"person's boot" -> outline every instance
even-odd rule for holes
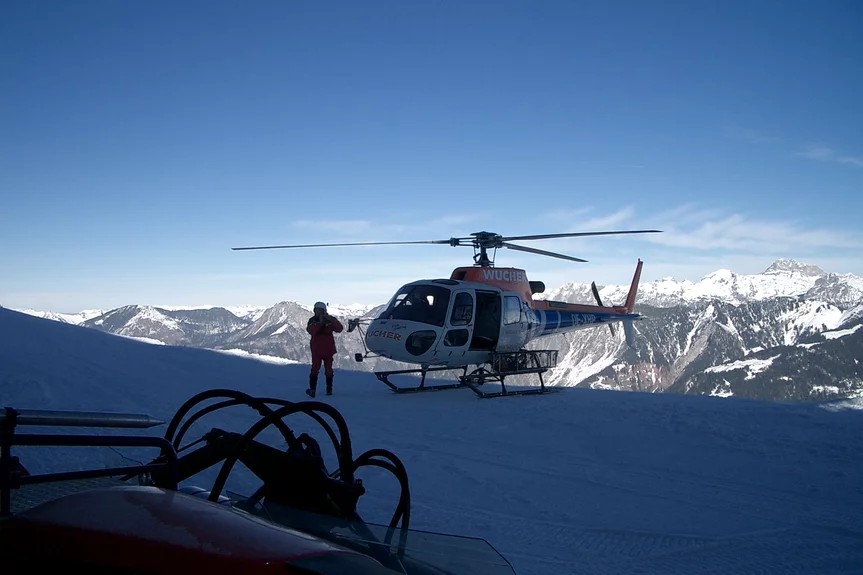
[[[326,395],[332,395],[333,376],[326,376]]]
[[[317,374],[310,374],[309,379],[309,389],[306,390],[306,394],[313,398],[315,397],[316,393],[316,387],[318,378]]]

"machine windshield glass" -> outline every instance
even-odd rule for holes
[[[391,319],[411,321],[442,327],[444,324],[451,294],[449,289],[434,285],[415,285],[404,287],[393,297],[385,311],[380,314],[379,319]]]

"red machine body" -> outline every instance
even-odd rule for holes
[[[43,504],[0,522],[0,555],[4,560],[4,574],[43,572],[43,567],[82,567],[88,570],[165,575],[199,573],[210,575],[249,575],[325,573],[392,573],[372,558],[329,542],[223,505],[219,505],[179,492],[144,486],[121,486],[71,494]]]

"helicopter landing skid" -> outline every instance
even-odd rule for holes
[[[376,377],[397,393],[412,393],[452,389],[469,388],[480,398],[486,398],[522,395],[537,395],[561,391],[559,387],[545,385],[542,375],[557,364],[557,350],[521,350],[513,352],[494,353],[487,364],[491,367],[480,366],[468,375],[466,365],[462,368],[445,366],[377,372]],[[434,371],[445,371],[463,369],[457,383],[426,385],[426,373]],[[540,386],[520,389],[508,389],[504,383],[507,376],[536,374],[540,381]],[[389,380],[390,375],[421,375],[420,385],[411,387],[399,387]],[[499,382],[502,390],[494,392],[484,391],[479,387],[489,382]]]
[[[504,381],[506,376],[514,374],[501,373],[481,367],[468,374],[459,378],[463,385],[468,387],[472,390],[481,398],[486,398],[521,395],[538,395],[560,391],[558,387],[546,387],[542,378],[542,374],[548,368],[534,368],[517,372],[520,374],[534,373],[538,375],[540,380],[540,386],[523,389],[512,390],[507,388]],[[489,392],[479,389],[479,386],[489,382],[499,382],[502,390],[494,392]]]
[[[444,367],[431,367],[423,369],[411,369],[379,372],[375,372],[376,377],[397,393],[412,393],[428,391],[437,391],[441,390],[462,388],[468,385],[464,383],[455,383],[426,385],[425,376],[427,372],[440,371],[447,371],[460,368]],[[410,375],[408,374],[421,375],[420,385],[412,387],[400,387],[396,385],[389,380],[389,376],[394,375]],[[466,374],[468,368],[464,367],[464,373]]]
[[[559,387],[546,387],[542,375],[557,364],[557,350],[521,350],[514,352],[495,353],[489,363],[491,369],[481,366],[469,374],[459,377],[459,381],[470,388],[481,398],[486,398],[521,395],[537,395],[561,391]],[[536,374],[539,378],[540,386],[514,390],[507,389],[505,382],[506,376]],[[502,390],[495,392],[487,392],[478,388],[487,382],[499,382]]]

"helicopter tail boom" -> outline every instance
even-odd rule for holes
[[[595,284],[591,286],[598,305],[581,304],[550,300],[533,300],[531,303],[536,315],[536,323],[532,333],[532,337],[538,337],[593,327],[603,324],[608,326],[613,337],[615,334],[613,324],[622,322],[626,342],[631,348],[634,344],[635,334],[633,322],[644,318],[634,310],[643,263],[639,258],[628,293],[622,305],[603,305]]]

